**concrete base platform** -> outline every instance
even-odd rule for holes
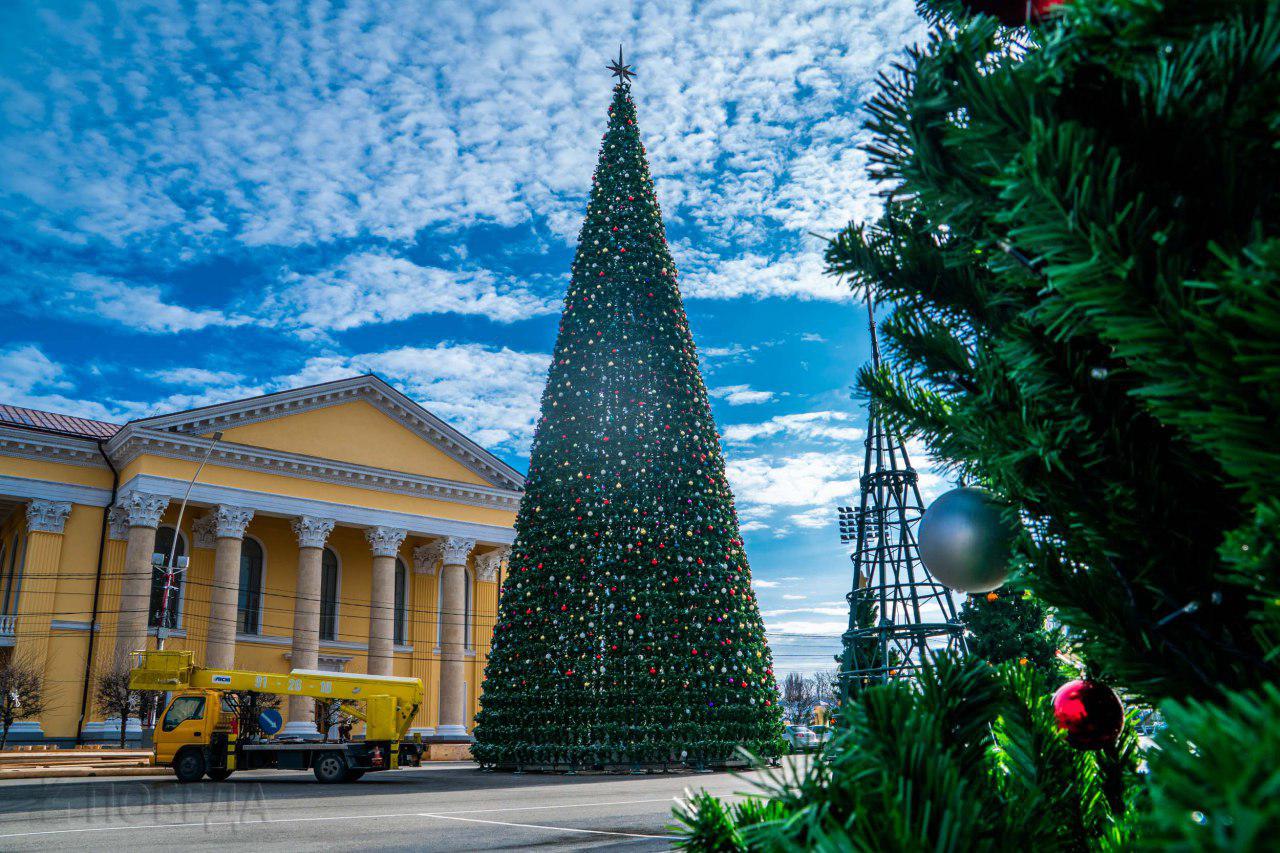
[[[469,743],[426,743],[423,761],[466,761],[471,759],[471,747]]]

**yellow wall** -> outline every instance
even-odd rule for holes
[[[474,484],[486,484],[485,480],[366,402],[353,401],[225,430],[224,441],[273,449]]]

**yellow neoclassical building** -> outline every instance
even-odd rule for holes
[[[429,736],[463,737],[471,728],[496,611],[498,588],[524,482],[520,474],[376,376],[364,376],[129,422],[121,426],[0,404],[0,655],[30,662],[44,672],[47,711],[39,718],[14,725],[10,740],[97,741],[118,736],[119,722],[104,720],[92,700],[97,677],[143,646],[189,649],[206,665],[278,672],[300,667],[419,677],[428,697],[413,729]],[[287,732],[316,732],[311,700],[297,700],[285,710]],[[172,552],[186,567],[166,601],[162,571],[153,566],[153,554]]]

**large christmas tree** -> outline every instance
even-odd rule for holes
[[[626,69],[619,61],[611,106],[531,453],[530,467],[485,679],[473,755],[482,765],[511,768],[631,767],[638,765],[723,765],[735,759],[739,745],[760,757],[777,753],[781,729],[775,681],[718,439],[639,132]]]

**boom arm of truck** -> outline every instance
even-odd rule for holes
[[[366,740],[398,741],[403,738],[424,698],[423,685],[419,679],[297,669],[285,674],[203,668],[195,665],[192,652],[180,650],[155,650],[134,652],[137,663],[130,676],[130,688],[137,690],[168,691],[187,689],[205,689],[223,691],[250,691],[280,695],[295,695],[342,702],[349,712],[366,723]],[[363,702],[363,710],[354,706]]]

